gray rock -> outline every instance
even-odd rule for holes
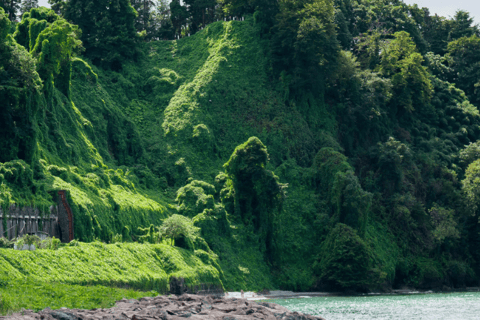
[[[159,320],[214,320],[218,319],[231,320],[249,320],[254,319],[277,320],[326,320],[320,317],[307,315],[296,312],[292,312],[282,306],[272,303],[249,301],[245,299],[230,299],[222,297],[187,294],[169,297],[159,296],[152,298],[143,298],[139,300],[129,299],[123,299],[117,302],[115,307],[108,309],[98,309],[90,310],[68,309],[55,310],[45,309],[37,313],[27,310],[23,315],[19,313],[4,317],[0,317],[0,320]]]

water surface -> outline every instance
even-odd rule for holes
[[[357,320],[370,319],[381,319],[410,320],[414,319],[431,320],[451,319],[460,320],[476,320],[480,319],[480,292],[465,292],[463,293],[455,293],[400,295],[365,296],[345,297],[319,297],[288,299],[273,299],[268,301],[282,305],[291,310],[313,315],[321,316],[328,320],[342,320],[353,319]]]

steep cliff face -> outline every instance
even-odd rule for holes
[[[99,69],[76,53],[76,27],[42,8],[23,19],[14,36],[1,32],[0,94],[3,100],[0,133],[0,199],[3,209],[13,203],[38,207],[46,212],[58,190],[64,190],[74,216],[75,238],[85,242],[99,239],[109,242],[118,234],[126,241],[154,241],[155,227],[176,213],[189,217],[200,230],[194,241],[185,236],[173,237],[177,246],[192,250],[206,264],[214,265],[224,275],[223,286],[232,289],[260,289],[276,286],[299,290],[324,288],[364,290],[395,285],[431,286],[462,285],[475,281],[475,226],[463,210],[460,182],[469,163],[461,162],[464,145],[477,140],[480,122],[478,109],[453,85],[438,78],[422,64],[422,58],[406,32],[393,34],[385,50],[390,56],[374,71],[364,67],[351,52],[338,50],[335,64],[316,88],[313,83],[292,93],[294,80],[287,72],[277,72],[270,40],[261,36],[261,26],[251,17],[244,21],[214,22],[193,36],[174,41],[155,41],[138,44],[141,53],[136,61],[124,62],[120,71]],[[62,56],[47,56],[53,49],[41,43],[57,44]]]

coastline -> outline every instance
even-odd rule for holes
[[[244,299],[251,301],[269,300],[276,299],[290,299],[301,298],[324,297],[347,296],[370,296],[393,295],[410,295],[443,293],[466,292],[480,292],[480,287],[466,287],[466,288],[447,290],[442,290],[438,291],[434,290],[420,290],[408,288],[406,289],[395,289],[388,292],[381,292],[361,293],[357,294],[337,292],[299,292],[275,290],[269,291],[269,293],[262,294],[258,294],[252,291],[244,292]],[[241,292],[226,292],[224,297],[228,299],[242,299]]]

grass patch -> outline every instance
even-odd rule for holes
[[[186,284],[190,286],[195,286],[201,284],[213,284],[222,286],[219,270],[211,264],[206,264],[193,252],[184,249],[163,244],[145,244],[131,243],[105,244],[98,242],[91,243],[79,243],[75,246],[62,247],[57,250],[20,251],[9,249],[0,249],[0,269],[4,279],[21,280],[25,279],[50,283],[59,283],[85,285],[99,285],[119,287],[126,287],[143,290],[154,290],[162,293],[167,292],[169,280],[172,276],[185,278]],[[216,257],[212,257],[207,261],[214,261]]]
[[[8,282],[6,281],[1,281],[0,286],[0,314],[7,315],[25,309],[30,309],[36,311],[42,310],[48,307],[52,309],[58,309],[63,307],[81,309],[108,308],[115,306],[115,302],[124,298],[131,299],[137,299],[148,296],[156,296],[159,294],[155,291],[149,291],[145,292],[128,289],[113,288],[99,285],[89,286],[74,285],[61,283],[46,283],[37,281],[25,280],[16,280]]]

